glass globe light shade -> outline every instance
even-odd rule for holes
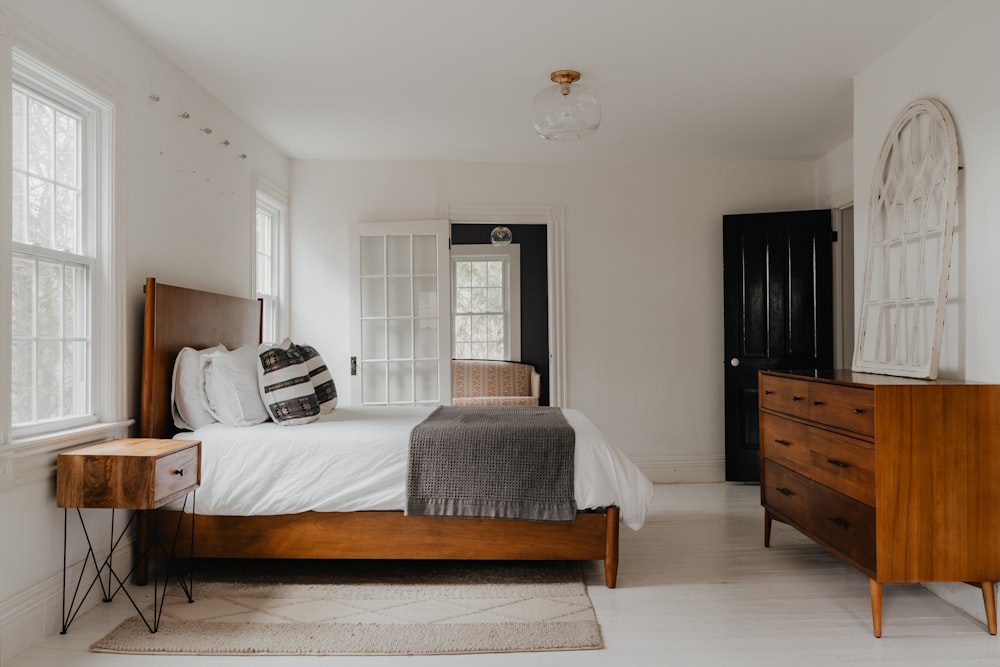
[[[497,226],[491,230],[490,239],[493,246],[508,246],[512,241],[512,232],[507,226]]]
[[[579,84],[562,83],[546,87],[535,96],[533,103],[533,119],[536,132],[544,139],[557,141],[576,140],[593,134],[601,123],[601,103],[592,88]]]

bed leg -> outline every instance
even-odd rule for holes
[[[615,589],[617,581],[619,550],[619,508],[613,506],[607,508],[606,515],[607,520],[606,527],[606,534],[605,555],[604,562],[606,587]]]

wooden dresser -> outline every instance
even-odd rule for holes
[[[982,588],[989,633],[996,634],[994,583],[1000,575],[1000,385],[972,384],[950,381],[928,381],[843,371],[766,371],[759,374],[761,497],[765,511],[764,542],[769,547],[772,519],[794,527],[869,577],[874,635],[881,636],[882,583],[948,581],[969,582]]]

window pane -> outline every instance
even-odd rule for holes
[[[90,332],[89,315],[90,311],[89,284],[89,268],[83,265],[67,264],[63,268],[64,283],[63,290],[63,336],[69,338],[89,338]]]
[[[63,385],[61,375],[62,363],[62,343],[58,341],[38,340],[37,345],[37,365],[36,369],[37,387],[37,412],[36,419],[40,421],[62,417],[60,405],[62,396]]]
[[[12,348],[12,425],[18,425],[34,421],[34,383],[33,379],[34,365],[34,341],[14,341]]]
[[[13,169],[24,171],[27,167],[27,98],[22,92],[15,90],[12,97],[12,105]]]
[[[471,262],[463,261],[455,263],[455,283],[456,287],[466,287],[470,286],[472,269]]]
[[[80,253],[78,233],[78,193],[73,189],[55,186],[55,235],[53,248],[67,252],[74,253]]]
[[[58,183],[69,186],[76,187],[77,183],[77,142],[78,120],[60,112],[56,112],[55,117],[55,178]]]
[[[27,177],[23,174],[15,172],[13,175],[12,194],[12,221],[13,233],[12,237],[15,242],[23,243],[27,243],[26,232],[27,196]]]
[[[474,287],[483,287],[487,285],[487,277],[486,262],[480,262],[471,262],[471,270],[470,285]]]
[[[438,354],[439,329],[437,318],[429,318],[415,320],[414,343],[414,354],[415,358],[436,358]]]
[[[63,404],[63,417],[83,415],[89,413],[88,402],[88,345],[84,340],[64,343],[63,358],[63,385],[64,389]]]
[[[387,251],[388,263],[387,272],[390,274],[409,274],[411,271],[411,251],[410,236],[391,235],[387,237]]]
[[[485,312],[487,309],[487,290],[484,288],[473,288],[471,291],[471,306],[470,311],[478,313]]]
[[[418,235],[413,237],[413,273],[423,275],[435,275],[437,271],[437,237],[433,235]]]
[[[495,287],[503,287],[503,262],[497,261],[490,261],[487,268],[488,278],[488,285]]]
[[[52,247],[53,207],[53,187],[51,183],[34,178],[28,177],[28,186],[27,243],[48,247]]]
[[[28,337],[33,335],[34,327],[35,291],[35,264],[34,259],[15,254],[12,259],[12,335],[16,337]]]
[[[37,336],[54,338],[62,336],[61,318],[62,312],[62,264],[41,260],[38,265]]]
[[[494,287],[487,290],[487,297],[486,312],[501,313],[504,311],[503,294],[503,289]]]
[[[28,138],[27,161],[29,173],[39,176],[49,178],[54,176],[53,162],[54,124],[54,109],[50,106],[31,98],[28,102]]]
[[[394,319],[388,321],[388,353],[390,359],[407,359],[412,357],[413,346],[412,327],[412,319]]]

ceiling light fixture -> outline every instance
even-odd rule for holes
[[[601,122],[601,103],[592,88],[576,83],[580,78],[580,73],[573,70],[558,70],[551,73],[550,78],[557,85],[544,87],[535,97],[533,104],[533,116],[535,131],[544,139],[558,141],[575,140],[594,134]]]

